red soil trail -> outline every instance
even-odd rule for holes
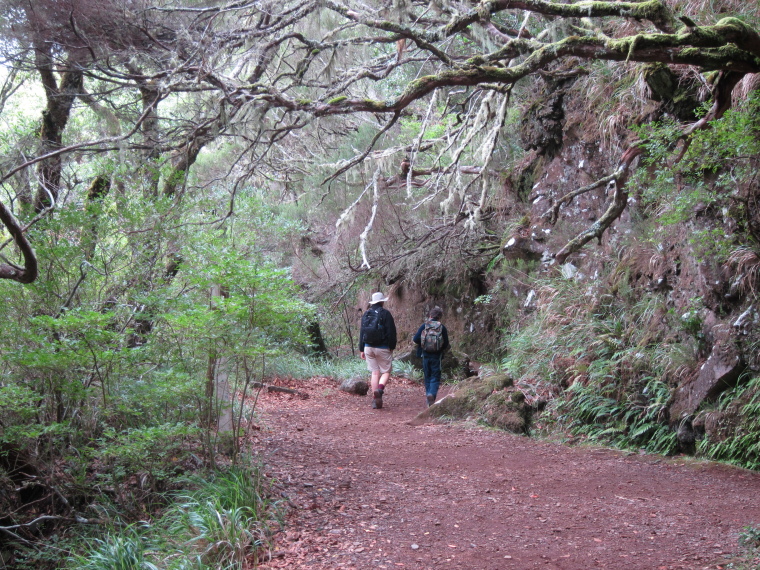
[[[366,570],[378,568],[495,570],[620,568],[645,570],[721,568],[730,554],[737,551],[737,536],[744,526],[760,523],[760,473],[682,458],[666,458],[584,447],[567,447],[465,424],[427,424],[415,428],[407,423],[425,408],[422,387],[394,377],[386,392],[383,410],[370,409],[371,398],[342,394],[329,379],[291,381],[289,385],[310,394],[307,400],[284,394],[265,394],[258,403],[265,418],[256,446],[269,474],[277,479],[292,506],[285,531],[276,535],[272,558],[263,568]]]

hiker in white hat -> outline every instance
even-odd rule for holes
[[[385,387],[390,376],[392,364],[392,353],[397,343],[397,334],[394,320],[390,312],[383,307],[384,303],[388,300],[381,292],[376,292],[372,295],[369,309],[362,315],[359,343],[360,356],[366,362],[371,375],[371,385],[373,396],[372,409],[379,409],[383,408],[383,396]]]

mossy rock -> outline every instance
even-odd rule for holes
[[[524,404],[526,399],[525,394],[521,391],[517,390],[511,393],[511,401],[517,404]]]
[[[492,393],[487,399],[482,410],[483,415],[487,423],[495,427],[519,434],[527,433],[529,428],[530,414],[530,408],[524,404],[525,398],[524,394],[520,391],[515,389],[511,390],[508,389]]]
[[[505,388],[510,387],[514,385],[514,379],[509,375],[505,373],[501,373],[485,377],[483,380],[484,383],[490,387],[492,391],[495,390],[501,390]]]
[[[488,417],[488,423],[492,426],[513,433],[522,435],[528,432],[528,423],[522,413],[508,411],[498,414],[494,414]]]
[[[426,414],[432,418],[448,417],[458,419],[463,419],[474,416],[497,428],[523,435],[529,431],[531,415],[531,408],[525,404],[525,395],[518,389],[513,386],[513,380],[508,374],[497,374],[484,378],[473,378],[463,382],[454,394],[445,398],[427,410]]]
[[[463,419],[473,413],[476,407],[470,397],[466,394],[461,394],[458,392],[453,396],[445,398],[428,409],[430,417],[441,417],[445,416],[458,419]]]

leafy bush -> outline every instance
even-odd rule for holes
[[[191,452],[193,448],[186,446],[187,442],[197,440],[198,428],[182,424],[164,424],[162,425],[128,429],[120,433],[111,430],[107,430],[95,455],[103,462],[104,470],[99,476],[110,474],[118,481],[134,473],[148,474],[152,479],[165,479],[171,477],[176,466],[184,456]]]
[[[727,231],[720,222],[721,218],[729,218],[752,225],[753,212],[738,186],[738,181],[751,179],[755,169],[752,158],[760,152],[757,133],[760,129],[760,96],[755,92],[738,106],[726,112],[721,119],[711,122],[711,129],[696,131],[680,162],[673,164],[666,159],[679,139],[680,127],[672,119],[642,126],[639,133],[646,142],[646,162],[652,169],[641,169],[635,176],[631,186],[641,192],[645,211],[664,225],[687,223],[691,225],[689,240],[697,254],[703,259],[726,260],[735,244],[731,242],[739,237],[735,233],[730,240]],[[695,212],[715,211],[716,225],[694,223]]]

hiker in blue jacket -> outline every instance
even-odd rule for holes
[[[369,309],[362,316],[359,340],[360,357],[365,360],[371,375],[371,385],[373,397],[372,408],[380,410],[383,406],[383,394],[392,369],[393,350],[397,347],[397,333],[393,317],[390,312],[383,307],[388,298],[380,292],[375,292],[372,296]]]
[[[422,356],[425,388],[427,403],[428,407],[435,403],[441,379],[441,362],[443,354],[450,346],[446,327],[439,322],[444,312],[437,306],[430,310],[427,321],[422,324],[413,338],[413,342],[418,345],[418,356]]]

